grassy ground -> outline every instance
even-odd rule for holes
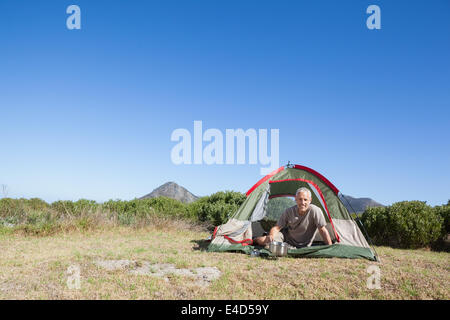
[[[91,230],[87,232],[75,231],[44,237],[39,237],[6,232],[0,233],[0,299],[450,299],[450,253],[422,250],[402,250],[383,247],[376,248],[381,258],[381,263],[375,263],[368,260],[284,258],[273,260],[255,258],[239,253],[209,253],[201,250],[202,242],[209,234],[204,231],[181,225],[176,226],[136,229],[123,227],[101,230]],[[96,266],[93,262],[98,259],[112,260],[125,259],[143,262],[175,264],[179,268],[216,267],[222,272],[222,276],[208,287],[199,287],[193,279],[180,276],[171,276],[168,281],[153,276],[131,275],[124,270],[116,271],[107,271]],[[368,276],[367,267],[375,264],[381,269],[381,289],[368,289],[366,285]],[[67,269],[73,265],[79,265],[81,273],[81,289],[69,289],[67,285]]]

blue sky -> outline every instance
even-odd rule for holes
[[[270,1],[266,0],[214,1],[199,0],[177,1],[39,1],[1,0],[0,5],[0,184],[7,184],[10,197],[39,197],[48,201],[85,198],[100,201],[141,197],[166,181],[175,181],[197,195],[206,195],[221,190],[247,191],[260,177],[260,165],[173,165],[169,154],[176,143],[169,139],[174,129],[185,128],[192,132],[194,120],[202,120],[204,129],[278,129],[280,133],[280,165],[290,162],[308,166],[322,173],[344,193],[357,197],[370,197],[384,204],[405,200],[423,200],[434,206],[450,200],[450,78],[450,1]],[[81,7],[81,30],[68,30],[66,9],[71,3]],[[381,30],[368,30],[366,8],[373,3],[381,8]]]

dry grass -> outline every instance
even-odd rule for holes
[[[283,258],[272,260],[252,257],[237,253],[209,253],[199,249],[198,243],[209,235],[199,227],[169,219],[165,221],[159,220],[158,226],[145,226],[141,228],[116,227],[83,231],[75,230],[39,237],[14,233],[0,234],[0,299],[7,299],[445,299],[449,299],[450,253],[419,250],[402,250],[383,247],[376,248],[383,262],[375,263],[368,260]],[[222,271],[222,276],[207,288],[199,287],[193,279],[180,276],[171,276],[168,281],[150,276],[132,275],[124,271],[107,271],[96,266],[93,262],[98,259],[148,261],[152,263],[173,263],[179,268],[215,267]],[[367,267],[374,264],[381,268],[381,289],[367,289],[366,284],[368,276]],[[71,289],[67,287],[67,269],[73,265],[79,265],[81,272],[81,289]]]

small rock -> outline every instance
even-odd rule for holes
[[[203,267],[192,270],[184,268],[177,268],[172,264],[163,263],[159,264],[150,264],[149,262],[137,263],[136,261],[124,260],[98,260],[93,262],[98,266],[110,271],[128,269],[130,274],[139,275],[148,275],[163,278],[165,282],[169,282],[169,278],[165,277],[169,274],[173,274],[197,279],[196,283],[201,286],[205,286],[209,285],[211,281],[217,279],[221,276],[221,272],[215,267]]]

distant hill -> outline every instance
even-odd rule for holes
[[[363,213],[367,207],[376,207],[385,206],[369,198],[356,198],[346,195],[345,196],[345,200],[341,195],[340,199],[350,213],[356,212],[357,213]],[[268,210],[268,215],[276,220],[277,220],[283,211],[287,208],[296,204],[293,198],[275,198],[269,201]]]
[[[189,203],[194,201],[199,198],[193,194],[183,187],[174,182],[168,182],[155,189],[150,193],[140,198],[140,199],[153,198],[162,196],[175,199],[180,201],[184,203]]]
[[[385,206],[381,204],[370,198],[355,198],[348,195],[344,195],[345,197],[344,199],[341,195],[340,198],[342,202],[350,213],[356,212],[357,213],[363,213],[367,207],[383,207]]]

